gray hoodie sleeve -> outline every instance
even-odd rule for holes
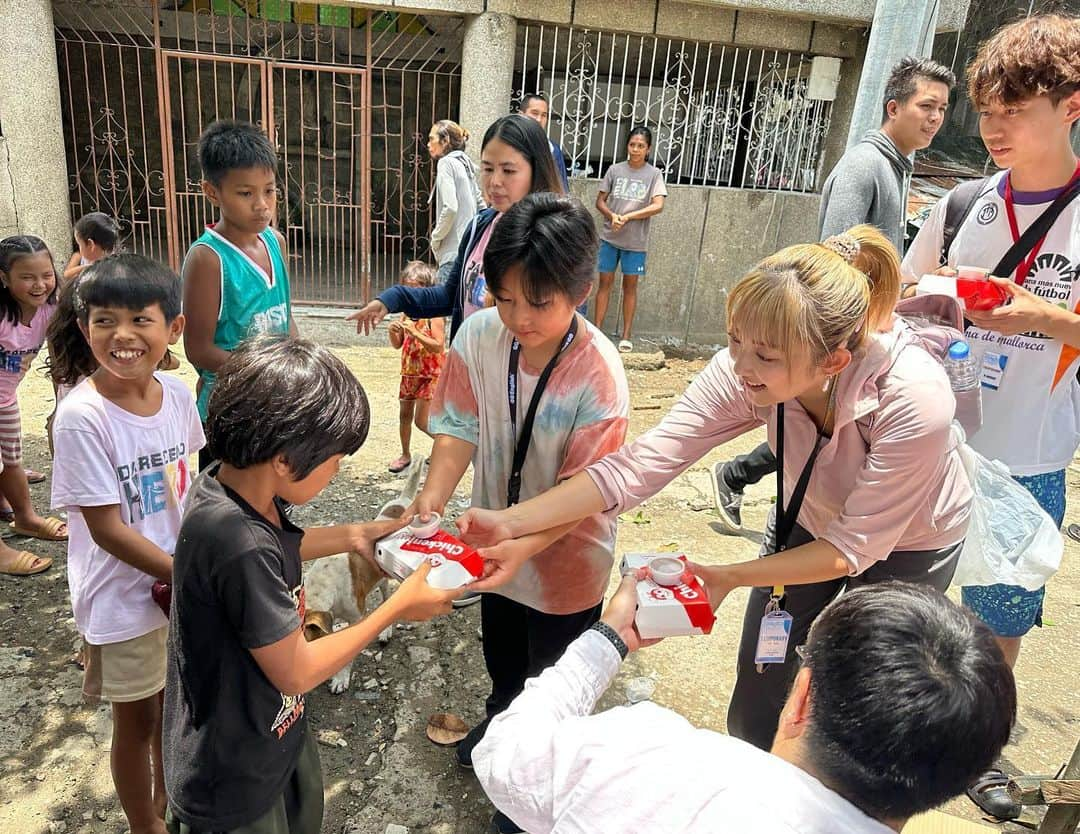
[[[819,215],[819,239],[823,240],[830,236],[842,233],[854,226],[867,222],[871,216],[875,195],[875,181],[872,176],[858,175],[854,172],[838,166],[829,177],[823,190],[821,208]]]

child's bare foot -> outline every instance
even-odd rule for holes
[[[411,463],[411,456],[407,455],[403,455],[389,464],[389,471],[392,473],[399,473],[408,468]]]

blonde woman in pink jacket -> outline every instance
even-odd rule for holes
[[[731,565],[691,565],[707,586],[714,609],[734,587],[752,587],[743,625],[736,684],[728,714],[729,733],[768,750],[786,694],[799,665],[794,649],[803,643],[815,616],[843,589],[896,578],[944,589],[949,585],[966,530],[972,494],[950,430],[956,404],[943,368],[893,310],[899,295],[899,261],[895,250],[877,229],[863,224],[824,242],[788,247],[758,264],[730,293],[727,311],[728,348],[717,354],[658,426],[542,495],[502,511],[471,508],[458,523],[466,539],[482,547],[489,566],[477,590],[494,589],[508,580],[532,554],[534,534],[602,511],[618,515],[648,499],[713,448],[763,424],[781,465],[782,494],[767,523],[760,559]],[[778,604],[791,618],[784,662],[756,665],[755,656],[763,615]],[[899,681],[896,697],[906,697]]]

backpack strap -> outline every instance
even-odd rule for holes
[[[945,198],[946,206],[942,245],[939,257],[939,265],[943,266],[947,264],[949,251],[959,229],[971,211],[976,201],[985,193],[985,188],[990,178],[985,177],[977,180],[967,180],[954,187]]]

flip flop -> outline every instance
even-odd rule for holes
[[[979,776],[966,790],[966,794],[980,810],[992,817],[1004,821],[1016,819],[1022,813],[1022,807],[1008,794],[1007,787],[1010,778],[1002,771],[997,769],[990,769]]]
[[[25,472],[28,484],[39,484],[45,482],[47,476],[43,473],[27,468],[24,470]]]
[[[38,556],[28,551],[19,551],[13,564],[6,568],[0,568],[0,573],[15,576],[26,576],[38,574],[48,569],[52,563],[51,557],[44,557]]]
[[[18,535],[49,541],[67,541],[68,537],[67,532],[60,534],[60,529],[66,526],[66,522],[53,517],[43,519],[41,524],[34,530],[20,528],[15,521],[9,525]]]
[[[411,457],[402,456],[390,463],[388,468],[391,473],[399,473],[403,471],[411,465]]]

